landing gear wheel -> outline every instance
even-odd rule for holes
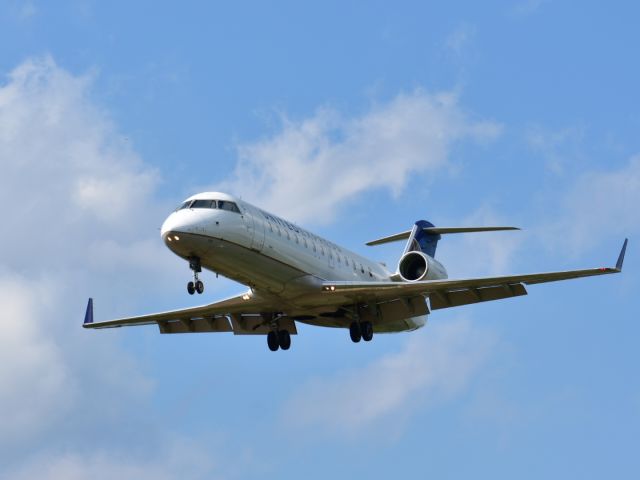
[[[275,331],[270,331],[267,335],[267,340],[268,346],[271,351],[277,351],[279,347],[279,341],[278,336]]]
[[[278,341],[279,345],[282,350],[287,350],[290,348],[291,344],[291,339],[290,334],[288,330],[279,330],[277,336],[278,334]]]
[[[204,285],[202,281],[198,280],[195,283],[195,292],[196,290],[198,294],[202,294],[204,291]]]
[[[194,282],[190,281],[187,285],[187,290],[190,295],[192,295],[194,294],[196,289],[195,290]]]
[[[362,322],[361,325],[362,339],[367,342],[371,341],[373,337],[373,326],[371,322],[367,321],[366,322]]]
[[[357,322],[352,322],[349,329],[350,333],[351,340],[355,343],[357,343],[361,340],[362,336],[362,332],[360,324]]]

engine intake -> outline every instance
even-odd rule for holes
[[[424,280],[429,271],[429,262],[425,254],[417,251],[412,251],[405,254],[401,259],[399,263],[398,271],[402,279],[409,282]]]

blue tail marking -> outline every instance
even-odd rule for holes
[[[432,234],[426,232],[422,229],[427,228],[434,227],[433,223],[423,220],[418,220],[415,224],[418,228],[414,240],[414,245],[411,247],[415,250],[419,250],[434,258],[438,242],[441,238],[441,234]]]

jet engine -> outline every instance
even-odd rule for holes
[[[398,272],[401,278],[405,281],[412,282],[424,280],[430,280],[446,278],[446,271],[438,261],[419,251],[410,251],[403,255],[398,266]]]

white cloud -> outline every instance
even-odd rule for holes
[[[441,401],[459,394],[467,388],[473,376],[483,365],[495,340],[491,334],[472,326],[470,322],[457,320],[446,324],[428,326],[421,332],[412,334],[400,352],[388,354],[363,367],[345,370],[333,377],[313,379],[299,389],[285,405],[283,415],[295,427],[306,427],[340,433],[355,434],[392,416],[395,423],[419,408],[432,407]]]
[[[0,301],[3,321],[0,336],[0,409],[5,412],[0,428],[1,436],[0,445],[7,441],[20,443],[45,429],[67,413],[76,393],[76,386],[64,361],[64,354],[38,320],[46,316],[48,311],[55,306],[52,298],[55,294],[55,289],[52,285],[36,281],[27,282],[14,276],[0,276]],[[33,298],[39,299],[34,303]]]
[[[204,446],[176,439],[170,439],[169,444],[165,444],[151,455],[141,457],[124,451],[89,451],[82,455],[75,453],[61,453],[41,455],[31,459],[28,463],[12,472],[10,477],[14,480],[25,480],[37,478],[44,480],[110,480],[114,479],[125,480],[149,480],[200,479],[223,478],[222,474],[216,473],[220,469],[212,459],[211,453]]]
[[[542,230],[546,239],[555,246],[560,239],[562,246],[574,254],[582,252],[594,247],[606,236],[619,236],[620,240],[640,230],[640,217],[637,206],[640,205],[640,155],[635,155],[622,168],[605,171],[592,171],[582,174],[562,196],[550,221]]]
[[[550,131],[538,126],[530,126],[525,133],[526,140],[530,147],[543,155],[548,169],[553,173],[557,175],[564,174],[568,164],[574,163],[584,159],[584,155],[582,151],[582,146],[587,132],[585,128],[581,127],[569,127],[554,131]]]
[[[386,104],[377,105],[361,117],[345,118],[332,109],[322,109],[310,118],[300,121],[283,118],[282,130],[273,137],[238,146],[239,160],[232,179],[216,187],[238,194],[275,212],[297,221],[325,222],[331,220],[345,203],[357,195],[372,189],[383,188],[396,195],[403,191],[411,175],[440,171],[449,165],[449,152],[455,142],[466,140],[482,142],[494,139],[500,133],[501,127],[493,122],[474,120],[459,107],[456,96],[452,94],[429,94],[417,89],[412,93],[399,95]],[[316,201],[305,201],[311,197]]]
[[[57,66],[51,58],[26,61],[7,76],[9,81],[0,89],[0,202],[7,207],[3,214],[3,228],[13,234],[5,236],[0,261],[15,268],[20,268],[31,262],[38,263],[58,257],[82,259],[77,247],[100,237],[116,233],[131,237],[156,228],[160,209],[148,200],[158,183],[158,174],[144,164],[118,132],[106,113],[97,108],[90,100],[91,76],[74,76]],[[144,228],[131,229],[132,223]]]
[[[445,39],[445,47],[447,50],[455,55],[461,55],[466,47],[476,34],[476,29],[468,24],[462,24],[452,31]]]
[[[0,251],[0,301],[2,305],[2,329],[0,336],[0,410],[6,413],[0,423],[0,477],[9,463],[19,469],[22,455],[51,449],[50,436],[63,431],[66,447],[82,446],[81,437],[97,430],[107,435],[135,421],[154,385],[130,356],[118,347],[115,336],[105,333],[97,337],[79,327],[88,283],[95,292],[103,291],[127,300],[131,283],[147,276],[161,278],[174,270],[171,254],[150,258],[161,245],[157,229],[167,206],[153,197],[160,176],[142,161],[105,112],[91,99],[92,76],[74,76],[47,57],[26,61],[11,72],[0,86],[0,200],[3,205],[3,247]]]

